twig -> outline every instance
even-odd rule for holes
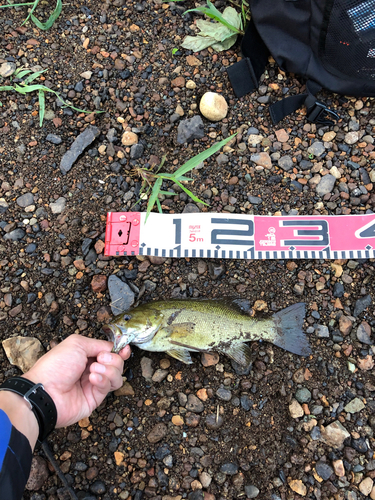
[[[41,446],[45,455],[50,462],[61,481],[63,485],[67,490],[72,500],[79,500],[75,493],[69,485],[65,477],[53,455],[53,454],[48,444],[47,440],[44,440]]]

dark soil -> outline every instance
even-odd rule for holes
[[[98,1],[64,4],[63,13],[50,31],[42,32],[29,23],[21,27],[25,11],[1,10],[0,61],[46,69],[44,84],[58,91],[76,107],[103,114],[85,114],[61,108],[55,96],[46,95],[47,117],[40,129],[37,94],[0,93],[0,178],[1,182],[0,265],[0,340],[16,335],[39,338],[45,349],[75,332],[102,339],[101,322],[108,315],[110,300],[108,290],[95,294],[91,285],[93,275],[115,275],[130,285],[142,302],[166,298],[215,298],[224,296],[265,302],[270,313],[302,300],[307,305],[306,328],[314,353],[306,360],[265,343],[254,343],[252,368],[245,376],[223,355],[215,366],[204,367],[199,356],[193,354],[194,364],[187,366],[162,354],[151,354],[135,348],[124,373],[135,395],[109,396],[87,423],[55,431],[48,441],[69,484],[80,500],[137,499],[231,499],[236,498],[283,499],[365,499],[368,485],[375,477],[374,285],[374,259],[331,261],[265,261],[165,259],[160,264],[143,265],[145,259],[104,257],[99,240],[104,241],[107,211],[146,210],[146,200],[136,206],[141,183],[131,172],[135,166],[147,167],[167,154],[166,170],[171,172],[188,159],[232,133],[239,132],[223,163],[214,157],[192,173],[191,191],[211,204],[208,208],[198,205],[200,211],[266,214],[331,215],[374,213],[375,116],[372,99],[340,101],[328,93],[320,97],[341,116],[332,128],[307,123],[301,110],[276,126],[271,125],[267,103],[304,90],[302,82],[269,64],[259,91],[238,100],[234,95],[225,69],[240,57],[239,45],[218,54],[209,49],[195,55],[194,66],[186,50],[171,54],[187,34],[194,34],[192,14],[181,16],[194,3],[189,1],[173,4]],[[207,90],[223,93],[229,105],[228,117],[215,124],[203,118],[206,136],[187,145],[176,142],[178,122],[199,113],[199,99]],[[60,172],[60,161],[75,139],[90,122],[102,132],[64,177]],[[50,475],[38,491],[25,491],[24,500],[64,500],[70,497],[51,467]],[[322,438],[323,428],[338,419],[350,435],[336,448]],[[120,139],[126,127],[135,132],[144,148],[141,158],[131,159],[131,148],[123,146]],[[191,200],[181,193],[162,202],[165,213],[179,213],[191,209]],[[161,382],[147,381],[142,374],[141,359],[150,357],[154,371],[163,366],[169,373]],[[340,174],[333,190],[321,198],[315,186],[334,166]],[[319,158],[306,150],[328,131],[336,132]],[[272,156],[272,169],[259,168],[249,157],[264,150]],[[205,408],[199,413],[186,409],[186,396],[199,392]],[[20,373],[0,351],[1,380]],[[30,213],[16,203],[18,196],[32,192],[35,208]],[[166,424],[166,434],[158,443],[150,443],[150,433],[158,423]],[[354,318],[354,306],[369,294],[372,304]],[[288,407],[294,398],[303,406],[303,416],[293,418]],[[351,413],[343,408],[356,397],[364,403],[364,409]],[[50,205],[62,196],[67,204],[62,214],[53,214]],[[294,166],[286,171],[278,165],[278,157],[291,156]],[[361,342],[356,331],[364,321],[371,342]],[[248,134],[263,135],[262,142],[254,147],[248,144]],[[25,232],[19,240],[3,239],[18,227]],[[61,137],[61,145],[45,141],[49,133]],[[353,145],[345,140],[350,131],[360,134]],[[345,474],[340,477],[333,470],[342,459]],[[282,128],[289,137],[282,143],[275,134]],[[214,429],[207,427],[206,417],[214,413]],[[173,115],[180,104],[185,115],[178,119]],[[183,426],[172,423],[173,415],[183,418]],[[83,71],[93,71],[90,79],[80,77]],[[196,83],[195,90],[185,87],[190,79]],[[262,199],[258,205],[248,196]],[[327,326],[323,337],[319,326]]]

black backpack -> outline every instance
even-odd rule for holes
[[[245,33],[241,46],[244,59],[228,68],[228,74],[236,96],[241,97],[257,88],[270,53],[282,70],[300,75],[306,79],[306,92],[285,98],[271,105],[270,112],[273,123],[277,123],[289,114],[303,106],[307,108],[307,120],[329,126],[339,116],[316,99],[316,94],[323,88],[342,95],[375,97],[375,0],[250,0],[251,20]]]

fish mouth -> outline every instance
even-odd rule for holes
[[[119,351],[131,343],[134,339],[134,335],[129,335],[123,332],[117,325],[106,324],[102,326],[102,330],[107,336],[109,341],[113,342],[113,347],[112,352],[119,353]]]

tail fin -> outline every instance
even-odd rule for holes
[[[296,303],[274,314],[273,317],[276,327],[276,335],[273,344],[295,354],[303,356],[307,356],[311,354],[311,349],[306,335],[303,330],[303,324],[305,316],[305,303]]]

